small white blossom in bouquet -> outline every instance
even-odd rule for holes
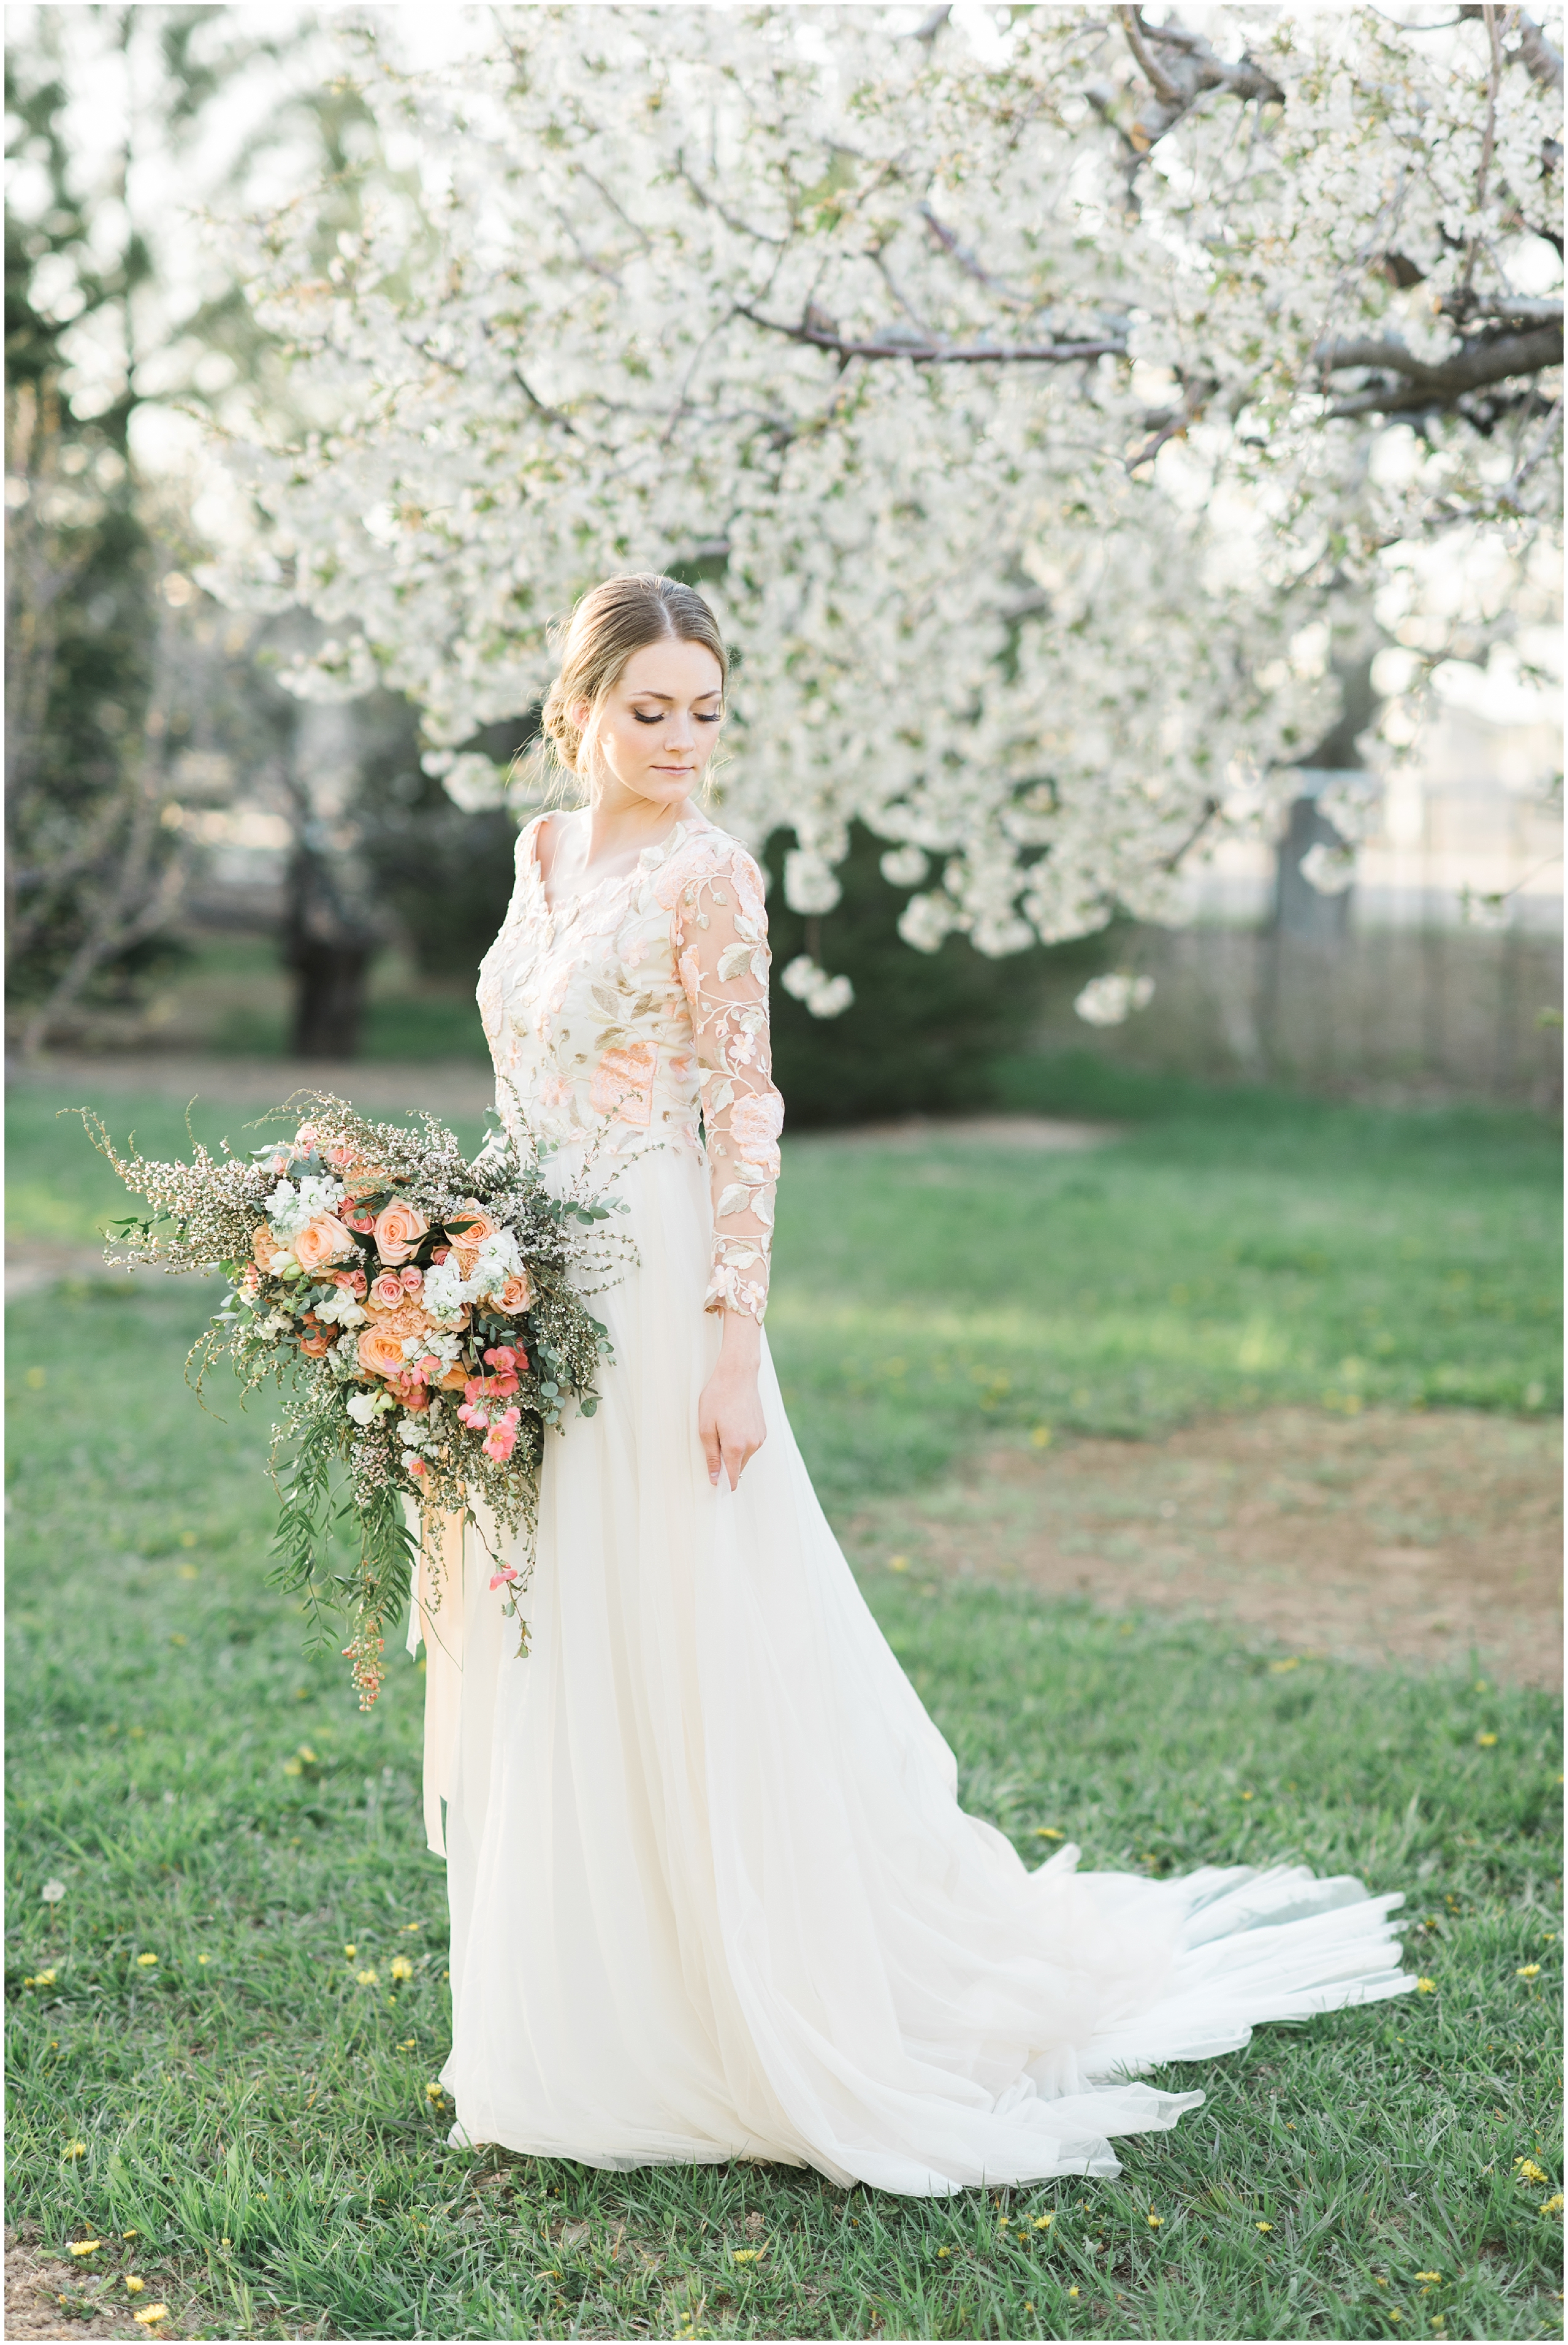
[[[192,1162],[164,1162],[117,1152],[99,1117],[81,1110],[92,1141],[154,1213],[113,1224],[109,1259],[227,1276],[227,1300],[192,1351],[203,1375],[218,1357],[231,1359],[248,1393],[271,1376],[293,1387],[273,1456],[282,1499],[275,1582],[311,1603],[342,1600],[353,1619],[347,1655],[365,1708],[383,1682],[384,1624],[408,1599],[414,1546],[410,1517],[460,1514],[479,1531],[475,1505],[482,1502],[500,1534],[521,1540],[521,1560],[495,1560],[514,1618],[531,1560],[545,1430],[562,1426],[569,1406],[593,1414],[599,1365],[612,1356],[609,1335],[582,1298],[602,1287],[629,1248],[602,1228],[612,1211],[592,1189],[589,1167],[560,1195],[543,1183],[538,1155],[499,1132],[470,1161],[453,1132],[429,1115],[412,1128],[369,1122],[329,1094],[304,1094],[310,1114],[292,1136],[242,1157],[195,1146]],[[336,1469],[344,1467],[360,1558],[350,1575],[327,1570]],[[278,1472],[278,1446],[292,1447],[286,1475]]]

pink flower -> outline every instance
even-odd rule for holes
[[[443,1374],[443,1365],[437,1355],[429,1355],[414,1362],[414,1370],[424,1382],[435,1383]]]
[[[442,1246],[434,1250],[432,1254],[432,1266],[438,1266],[444,1264],[450,1257],[452,1250],[450,1246]]]
[[[308,1122],[298,1128],[294,1145],[294,1153],[308,1156],[316,1150],[319,1136],[316,1126]]]
[[[410,1264],[403,1268],[400,1274],[400,1281],[404,1289],[410,1293],[418,1294],[423,1287],[423,1272],[415,1265]]]
[[[388,1311],[399,1309],[405,1299],[405,1291],[400,1275],[395,1273],[389,1272],[379,1274],[369,1288],[368,1300],[375,1307]]]
[[[414,1456],[408,1460],[408,1469],[411,1475],[417,1478],[423,1478],[430,1470],[427,1462],[421,1457]]]
[[[261,1283],[260,1272],[253,1262],[247,1264],[239,1281],[239,1291],[248,1299],[253,1299],[259,1291]]]
[[[495,1462],[507,1462],[514,1447],[516,1436],[514,1429],[497,1424],[491,1428],[482,1445],[483,1452]]]
[[[488,1348],[482,1356],[486,1365],[499,1369],[504,1373],[511,1373],[515,1365],[515,1354],[510,1345]]]
[[[508,1564],[500,1564],[489,1583],[491,1592],[503,1584],[515,1584],[520,1578],[516,1568]]]
[[[404,1200],[395,1199],[375,1217],[374,1229],[377,1248],[383,1264],[389,1267],[400,1265],[410,1256],[428,1230],[427,1220],[415,1205]]]
[[[329,1274],[331,1284],[348,1292],[357,1299],[363,1299],[367,1293],[367,1284],[364,1271],[357,1267],[352,1270],[338,1270]]]

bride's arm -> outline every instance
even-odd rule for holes
[[[767,987],[769,956],[760,876],[752,858],[727,840],[716,857],[700,859],[680,890],[672,922],[677,969],[690,1007],[696,1049],[713,1203],[713,1256],[705,1307],[724,1315],[719,1364],[703,1396],[699,1427],[713,1482],[723,1466],[733,1488],[744,1465],[766,1436],[756,1388],[761,1323],[765,1307],[783,1103],[771,1080]]]

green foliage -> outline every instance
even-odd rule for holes
[[[836,869],[844,892],[836,909],[816,919],[791,911],[781,881],[789,835],[775,834],[764,854],[774,882],[767,905],[774,971],[771,1010],[774,1077],[785,1099],[790,1130],[865,1122],[918,1112],[943,1113],[991,1105],[996,1097],[991,1058],[1022,1044],[1039,1008],[1043,988],[1052,972],[1080,969],[1085,980],[1103,964],[1110,945],[1104,935],[1048,950],[1038,948],[998,960],[986,959],[962,936],[950,937],[934,955],[915,950],[897,936],[896,920],[912,889],[890,885],[878,868],[885,844],[856,824],[848,857]],[[855,1004],[836,1020],[817,1019],[778,983],[779,974],[803,952],[832,973],[848,975],[855,988]]]
[[[180,1385],[180,1360],[205,1307],[197,1293],[157,1286],[70,1290],[12,1307],[9,1910],[10,2218],[62,2255],[66,2239],[106,2238],[94,2264],[143,2274],[186,2335],[503,2336],[1383,2338],[1414,2333],[1522,2338],[1559,2334],[1554,2081],[1560,1967],[1555,1706],[1543,1695],[1305,1661],[1285,1680],[1257,1652],[1204,1629],[879,1573],[866,1593],[960,1760],[964,1798],[1035,1857],[1068,1830],[1091,1864],[1165,1873],[1201,1863],[1297,1861],[1410,1892],[1410,1964],[1433,1993],[1259,2034],[1241,2056],[1165,2072],[1158,2081],[1209,2096],[1174,2134],[1125,2142],[1121,2179],[907,2202],[774,2166],[607,2172],[447,2147],[451,2108],[428,2094],[449,2043],[445,1881],[420,1828],[420,1676],[403,1665],[369,1718],[354,1712],[333,1656],[300,1659],[300,1618],[266,1579],[272,1504],[260,1422],[203,1419]],[[785,1276],[798,1274],[800,1233],[784,1238]]]

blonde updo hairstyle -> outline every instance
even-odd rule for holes
[[[662,574],[617,574],[581,596],[561,634],[560,668],[542,706],[539,747],[545,797],[557,801],[573,795],[585,801],[592,797],[592,736],[596,713],[637,650],[664,640],[697,643],[710,650],[719,665],[722,692],[727,684],[729,659],[712,609],[696,590]],[[590,713],[582,727],[574,723],[572,712],[586,701]]]

